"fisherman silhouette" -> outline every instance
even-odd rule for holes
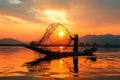
[[[74,36],[70,36],[71,39],[74,40],[73,52],[78,52],[78,35],[76,33]]]
[[[76,33],[74,36],[70,36],[71,39],[74,40],[73,52],[74,54],[78,53],[78,35]],[[76,73],[78,73],[78,56],[73,55],[73,59],[74,71]]]

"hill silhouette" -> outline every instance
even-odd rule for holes
[[[104,35],[87,35],[79,38],[80,42],[84,43],[88,43],[93,44],[93,43],[104,44],[108,43],[114,45],[120,45],[120,35],[117,35],[108,34]]]
[[[5,45],[3,44],[8,45],[6,44],[11,45],[18,45],[22,43],[21,41],[15,39],[9,38],[3,38],[5,39],[0,39],[0,45]]]
[[[96,43],[102,45],[106,44],[107,43],[111,44],[112,45],[120,45],[120,35],[117,35],[108,34],[104,35],[87,35],[79,38],[79,41],[82,43],[88,43],[92,44]],[[0,39],[0,45],[5,45],[3,44],[8,45],[6,44],[11,45],[19,45],[23,43],[23,42],[20,41],[15,39],[9,38],[2,38],[4,39]]]

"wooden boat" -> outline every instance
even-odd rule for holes
[[[95,48],[87,49],[81,52],[76,52],[78,53],[72,52],[56,52],[48,50],[45,50],[41,48],[35,47],[37,46],[27,45],[22,45],[27,48],[35,51],[46,55],[47,56],[51,57],[52,58],[58,58],[72,56],[88,56],[95,55],[93,53],[98,49]]]
[[[29,45],[22,45],[25,47],[29,49],[33,50],[37,52],[42,53],[46,55],[44,58],[39,58],[35,60],[30,62],[27,62],[23,65],[28,66],[33,66],[37,65],[42,61],[48,61],[49,62],[54,59],[58,59],[72,56],[87,56],[91,57],[89,59],[92,61],[96,61],[96,56],[92,53],[94,52],[98,49],[94,48],[93,48],[86,50],[85,50],[81,52],[73,53],[75,52],[55,52],[48,50],[44,50],[44,49]]]

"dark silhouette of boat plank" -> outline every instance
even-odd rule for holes
[[[72,56],[89,56],[94,55],[93,52],[88,52],[90,51],[86,52],[85,51],[76,53],[72,52],[56,52],[48,50],[45,50],[41,48],[39,48],[35,46],[27,45],[22,45],[27,48],[35,51],[46,55],[47,56],[53,58],[51,57],[55,58],[58,58]],[[83,54],[83,52],[84,52],[84,53]]]

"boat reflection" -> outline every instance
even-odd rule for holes
[[[64,72],[69,72],[78,73],[79,71],[79,66],[78,68],[79,64],[78,66],[81,57],[78,56],[73,56],[73,58],[71,57],[70,56],[68,61],[67,58],[63,58],[65,59],[63,62],[62,58],[60,59],[56,59],[55,57],[55,59],[48,56],[43,57],[45,58],[39,58],[35,60],[30,62],[27,62],[23,65],[27,66],[29,72],[37,72],[46,73],[44,72],[50,73],[48,72],[55,70],[53,71],[57,70],[55,71],[57,72],[61,72],[59,71]],[[88,61],[88,60],[91,61],[96,61],[97,59],[95,55],[90,55],[92,56],[86,56],[81,58],[84,58],[84,62],[83,60],[84,63]],[[68,68],[72,65],[68,65],[67,68],[63,67],[64,65],[64,64],[63,64],[66,59],[67,63],[68,64],[65,63],[65,65],[69,64],[69,63],[72,64],[73,68],[72,67],[72,71],[70,70],[68,71],[64,70]],[[55,60],[59,61],[60,62],[55,62]],[[51,70],[51,65],[52,67],[53,68],[54,68],[53,70],[52,68]],[[55,68],[58,68],[56,69]],[[60,69],[61,68],[63,69]]]

